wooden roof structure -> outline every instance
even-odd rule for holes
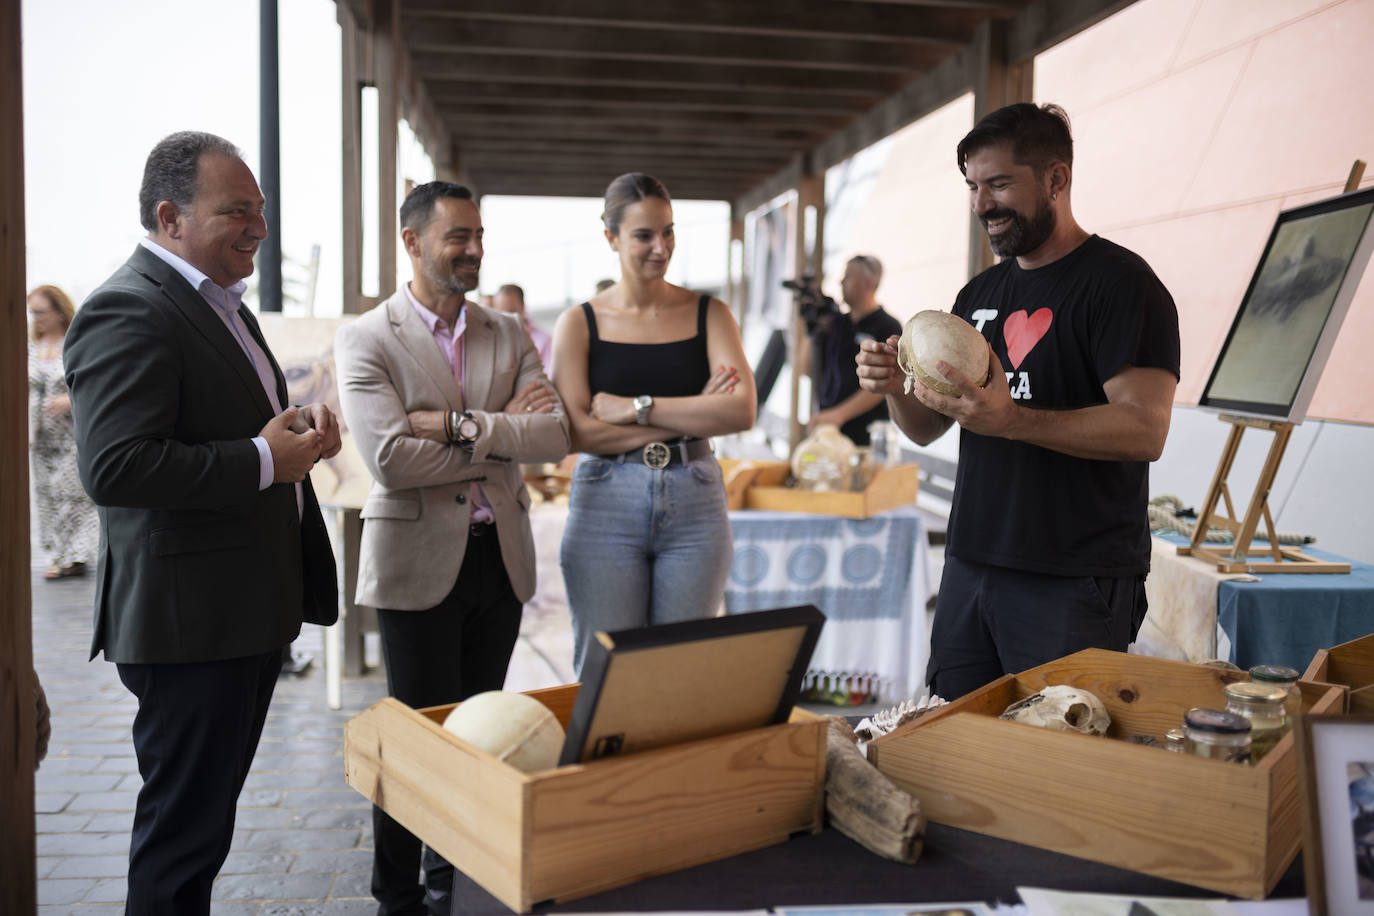
[[[601,196],[609,179],[625,171],[646,171],[662,179],[677,198],[721,199],[749,208],[805,175],[817,173],[971,89],[980,96],[983,111],[1029,95],[1028,64],[1035,54],[1129,4],[1128,0],[697,0],[644,3],[640,0],[337,0],[344,31],[358,30],[352,61],[346,34],[344,64],[351,77],[386,90],[388,62],[407,118],[423,137],[434,161],[484,194]]]

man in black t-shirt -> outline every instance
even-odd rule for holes
[[[821,316],[806,346],[809,351],[799,362],[801,372],[807,371],[811,352],[815,354],[815,385],[819,410],[811,417],[808,432],[824,424],[835,425],[857,445],[869,445],[868,424],[890,418],[884,396],[861,390],[854,368],[862,340],[886,341],[891,335],[901,333],[902,325],[876,302],[876,292],[882,273],[882,265],[876,257],[860,254],[850,259],[841,282],[842,295],[850,311]]]
[[[994,369],[986,389],[942,362],[936,368],[962,392],[950,398],[919,384],[905,397],[894,341],[866,343],[858,359],[862,389],[886,396],[896,422],[915,442],[928,444],[957,422],[961,428],[960,455],[927,675],[933,693],[952,699],[995,679],[1091,646],[1125,651],[1145,616],[1144,578],[1149,566],[1148,463],[1160,457],[1166,438],[1179,368],[1178,312],[1170,295],[1142,258],[1079,227],[1070,208],[1073,152],[1067,117],[1057,106],[1022,103],[985,116],[958,146],[958,162],[999,263],[973,279],[957,296],[953,310],[989,339]]]

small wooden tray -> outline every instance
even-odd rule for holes
[[[1090,649],[991,683],[870,743],[869,756],[881,771],[920,800],[927,819],[1228,894],[1259,899],[1267,895],[1296,856],[1302,841],[1294,737],[1290,732],[1255,766],[1229,764],[1116,740],[1138,734],[1158,737],[1181,722],[1189,707],[1224,708],[1224,686],[1246,675],[1182,662]],[[1113,720],[1107,739],[1049,730],[997,718],[1006,706],[1051,684],[1070,684],[1090,691],[1104,702]],[[1334,685],[1300,682],[1304,711],[1329,712],[1340,709],[1341,693]]]
[[[417,710],[388,697],[358,715],[344,726],[345,780],[507,906],[524,913],[543,900],[573,898],[784,841],[796,831],[821,831],[826,748],[824,719],[796,709],[791,722],[639,753],[530,773],[521,772],[444,730],[441,723],[456,704]],[[580,687],[572,685],[528,692],[554,712],[565,728]]]
[[[914,504],[919,488],[919,467],[913,463],[879,468],[864,491],[810,491],[784,486],[790,468],[786,462],[743,462],[727,470],[726,478],[727,496],[731,510],[740,508],[830,515],[852,518],[867,518],[885,511]]]
[[[1374,633],[1330,648],[1317,651],[1303,676],[1304,680],[1327,682],[1343,686],[1345,692],[1345,712],[1374,713]]]

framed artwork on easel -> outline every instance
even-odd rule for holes
[[[1230,573],[1300,572],[1305,573],[1350,573],[1348,562],[1320,559],[1292,546],[1280,545],[1267,500],[1294,426],[1301,423],[1374,248],[1374,188],[1356,191],[1365,163],[1357,161],[1347,182],[1347,192],[1337,197],[1280,212],[1198,404],[1219,413],[1232,427],[1189,545],[1177,551],[1215,563],[1219,571]],[[1246,428],[1264,429],[1275,434],[1245,515],[1237,515],[1227,480]],[[1222,527],[1233,535],[1230,549],[1204,545],[1208,531]],[[1254,550],[1250,545],[1263,521],[1269,545]]]
[[[1374,187],[1280,212],[1199,402],[1200,407],[1243,416],[1258,417],[1296,424],[1301,423],[1341,325],[1374,248],[1374,232],[1369,228],[1374,209]]]

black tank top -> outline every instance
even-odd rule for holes
[[[699,299],[696,337],[663,343],[636,343],[604,341],[599,338],[594,312],[589,302],[581,304],[588,326],[588,382],[591,393],[603,392],[628,397],[647,395],[659,398],[699,395],[711,376],[706,337],[706,327],[710,296],[703,294]]]

